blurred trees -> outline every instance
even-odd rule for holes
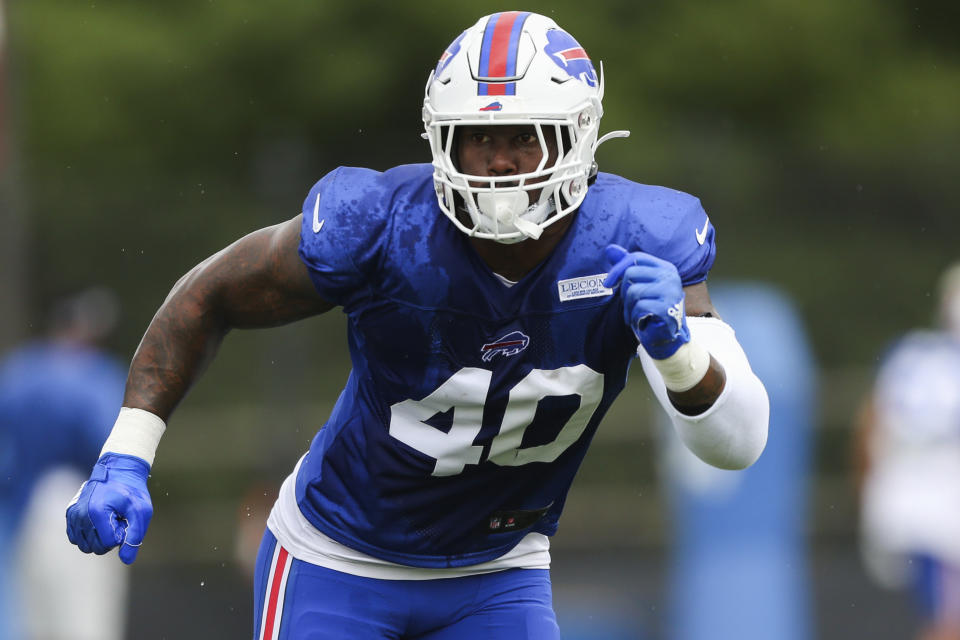
[[[25,326],[28,320],[20,302],[24,296],[24,283],[25,277],[22,257],[24,253],[24,227],[18,197],[19,192],[14,147],[15,143],[11,140],[13,128],[7,115],[8,106],[7,67],[7,36],[5,3],[0,0],[0,231],[0,309],[0,348],[26,334]]]
[[[8,6],[13,109],[18,125],[25,209],[33,240],[28,255],[34,307],[66,286],[103,280],[119,289],[130,311],[121,348],[131,351],[152,312],[175,279],[198,261],[247,231],[294,216],[312,182],[339,163],[380,167],[428,160],[427,146],[420,139],[420,105],[426,74],[447,43],[481,14],[505,8],[496,3],[465,7],[433,0],[415,3],[195,1],[78,3],[61,0],[33,0]],[[808,318],[819,353],[829,363],[865,362],[900,328],[929,320],[931,281],[955,252],[953,239],[960,143],[960,48],[954,35],[959,10],[948,2],[779,2],[771,0],[648,2],[609,0],[588,5],[564,0],[527,2],[527,8],[548,14],[573,33],[608,73],[605,129],[629,128],[633,137],[605,145],[599,155],[602,168],[699,195],[718,228],[719,256],[714,275],[770,279],[794,293]]]

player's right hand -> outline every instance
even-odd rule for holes
[[[103,554],[120,545],[119,557],[126,565],[134,562],[153,513],[152,503],[146,484],[150,469],[148,463],[139,457],[108,452],[102,455],[94,467],[89,480],[84,483],[66,510],[67,534],[70,541],[86,553]]]

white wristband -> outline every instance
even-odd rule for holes
[[[141,409],[122,407],[114,426],[101,451],[101,456],[109,452],[136,456],[144,460],[152,467],[157,447],[166,427],[165,422],[154,414]]]
[[[683,345],[672,355],[665,359],[651,359],[661,375],[667,389],[674,392],[682,392],[691,389],[701,381],[709,369],[711,358],[710,353],[694,339]]]

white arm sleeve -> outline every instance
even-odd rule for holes
[[[690,450],[706,463],[722,469],[742,469],[748,467],[758,459],[766,444],[769,418],[769,400],[763,384],[752,371],[744,351],[737,341],[734,330],[718,318],[687,317],[692,341],[696,340],[702,346],[723,366],[726,374],[725,387],[713,405],[701,415],[689,416],[680,413],[670,402],[663,380],[653,361],[642,348],[638,350],[643,369],[654,393],[671,420],[681,439]]]

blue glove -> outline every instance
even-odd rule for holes
[[[613,289],[619,281],[625,322],[633,331],[641,345],[652,358],[662,360],[672,355],[684,344],[691,340],[685,317],[683,285],[678,272],[673,264],[643,252],[628,253],[625,248],[612,243],[605,248],[606,258],[612,266],[603,285]]]
[[[66,514],[68,539],[84,552],[101,555],[120,545],[119,557],[126,564],[133,564],[153,513],[152,503],[146,484],[150,468],[145,460],[135,456],[107,452],[98,461],[94,467],[89,480],[83,484],[76,497],[68,506]]]

